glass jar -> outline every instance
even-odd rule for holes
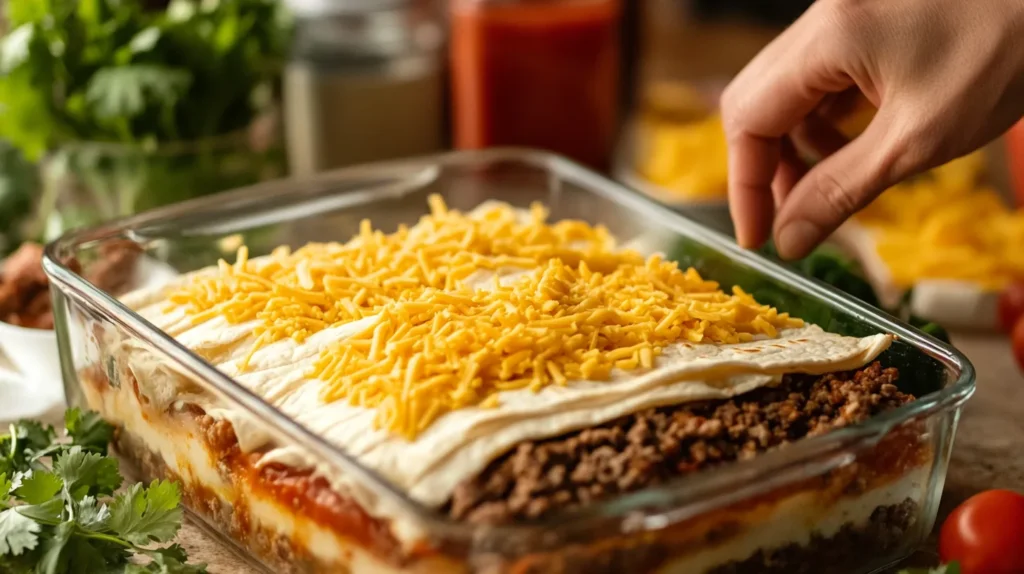
[[[619,128],[622,67],[621,21],[624,0],[450,0],[454,138],[457,149],[476,149],[494,146],[527,146],[555,151],[601,170],[608,166]]]
[[[284,155],[273,117],[264,117],[257,120],[249,129],[201,140],[154,144],[129,144],[87,141],[65,144],[48,155],[41,163],[42,189],[35,232],[50,241],[69,229],[93,225],[146,210],[283,177],[285,173]]]
[[[437,0],[290,0],[289,4],[296,18],[293,52],[284,74],[285,123],[290,165],[294,175],[306,175],[346,165],[436,152],[444,146],[443,26]]]

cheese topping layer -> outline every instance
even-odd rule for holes
[[[431,197],[431,213],[414,226],[386,235],[363,221],[360,233],[346,244],[311,244],[293,253],[281,249],[258,263],[249,261],[244,249],[233,266],[222,261],[218,272],[198,277],[170,294],[168,311],[183,307],[191,324],[198,325],[220,316],[232,325],[248,325],[255,340],[237,366],[244,375],[261,348],[287,338],[300,344],[319,332],[341,326],[359,325],[321,351],[304,375],[324,381],[320,396],[325,402],[342,401],[376,410],[374,425],[413,440],[444,414],[469,407],[498,408],[502,392],[525,388],[535,393],[550,385],[564,386],[571,380],[608,380],[612,369],[649,371],[664,347],[677,342],[720,344],[750,342],[757,336],[776,337],[779,329],[799,327],[803,323],[756,301],[737,287],[728,295],[692,268],[682,272],[675,263],[617,248],[607,230],[578,221],[546,222],[547,212],[535,205],[526,218],[505,204],[485,207],[470,215],[448,210],[438,196]]]

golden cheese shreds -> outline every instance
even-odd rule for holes
[[[986,172],[985,153],[977,152],[936,168],[917,178],[903,182],[889,189],[855,218],[873,231],[878,255],[885,262],[892,280],[898,286],[908,288],[921,280],[946,279],[972,282],[988,290],[998,291],[1011,282],[1024,279],[1024,210],[1009,209],[996,190],[979,185]]]
[[[728,295],[693,269],[680,270],[675,263],[617,248],[608,230],[578,221],[546,222],[547,211],[535,205],[526,217],[503,204],[470,216],[447,209],[439,197],[431,197],[431,212],[415,226],[384,235],[364,220],[359,234],[347,243],[311,244],[292,252],[281,248],[268,257],[250,262],[243,247],[234,266],[221,261],[219,273],[197,278],[168,297],[171,305],[184,305],[197,323],[219,315],[234,323],[258,320],[253,351],[288,336],[298,341],[326,328],[373,316],[362,333],[332,343],[320,356],[309,376],[324,381],[324,401],[345,400],[355,405],[377,409],[380,425],[411,440],[444,413],[471,406],[496,407],[500,391],[565,384],[572,379],[603,380],[613,370],[651,369],[660,349],[673,342],[736,343],[802,323],[759,303],[738,288]]]

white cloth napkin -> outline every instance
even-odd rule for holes
[[[60,424],[66,407],[63,394],[53,390],[62,388],[60,381],[33,381],[17,371],[0,350],[0,426],[4,426],[21,419],[37,419],[48,424]]]

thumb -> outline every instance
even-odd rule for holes
[[[774,237],[779,254],[786,259],[797,259],[805,256],[850,217],[895,183],[915,173],[924,167],[925,159],[921,153],[909,153],[907,144],[913,141],[892,128],[898,124],[885,110],[881,109],[863,133],[813,167],[796,185],[779,208],[774,227]]]

